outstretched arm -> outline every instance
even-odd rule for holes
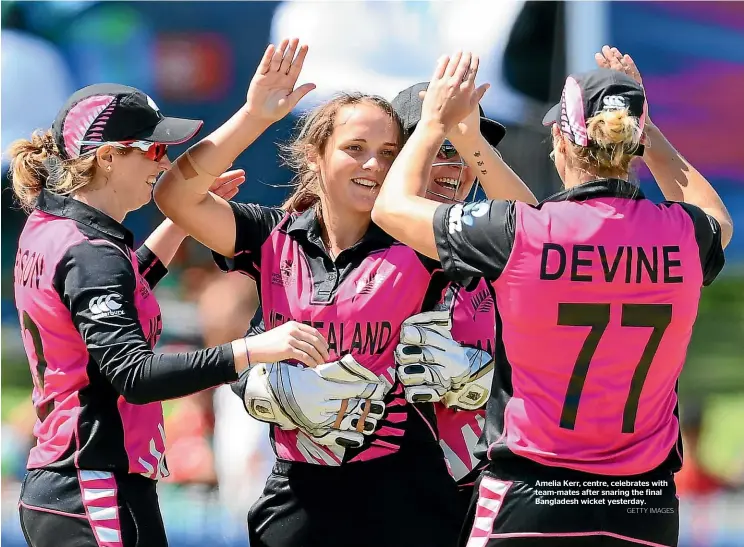
[[[392,236],[422,254],[431,258],[439,259],[435,241],[433,222],[438,203],[423,197],[434,158],[447,133],[475,107],[489,86],[474,87],[478,68],[478,57],[468,53],[440,58],[424,99],[421,119],[388,173],[372,212],[373,221]]]
[[[477,105],[466,118],[454,126],[447,136],[466,162],[474,171],[488,199],[516,200],[535,205],[537,200],[533,193],[517,174],[505,163],[500,155],[489,143],[480,131],[480,110]]]
[[[138,256],[154,255],[153,259],[161,263],[163,267],[167,268],[184,240],[188,235],[185,230],[175,224],[170,219],[166,219],[156,228],[146,240],[144,244],[138,251]],[[239,186],[245,182],[245,172],[239,169],[225,172],[214,180],[208,191],[223,199],[228,201],[237,194]],[[140,263],[140,273],[147,269],[152,268],[154,264]]]
[[[235,253],[236,225],[233,212],[227,201],[209,192],[209,188],[218,173],[223,171],[272,124],[286,116],[302,97],[314,88],[314,84],[306,84],[294,89],[308,49],[305,45],[299,47],[299,39],[285,40],[277,47],[272,44],[268,46],[248,89],[246,103],[226,122],[211,134],[192,147],[176,161],[174,167],[161,178],[155,189],[155,199],[162,212],[189,234],[211,249],[230,259]]]
[[[672,145],[657,126],[647,119],[645,129],[648,140],[643,157],[658,185],[667,200],[688,203],[696,206],[718,222],[721,230],[721,241],[723,248],[727,246],[733,234],[733,221],[722,200],[707,179],[690,164]],[[637,82],[642,84],[641,75],[633,59],[627,54],[623,55],[615,48],[604,46],[601,53],[595,54],[595,60],[600,67],[609,68],[623,72],[634,78]]]

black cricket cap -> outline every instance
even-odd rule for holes
[[[619,71],[603,68],[599,68],[588,72],[569,76],[564,85],[560,102],[551,108],[543,119],[543,125],[550,126],[557,122],[561,130],[573,143],[584,147],[589,146],[586,121],[603,111],[627,109],[630,115],[639,119],[639,124],[642,131],[646,116],[646,99],[643,87],[629,76]],[[644,146],[640,146],[636,154],[641,156]]]
[[[117,142],[137,140],[173,145],[185,142],[195,136],[203,125],[203,121],[163,116],[158,107],[150,97],[138,89],[124,85],[105,83],[92,85],[79,90],[72,95],[58,114],[51,129],[57,147],[63,159],[73,159],[96,148],[94,145],[81,145],[79,141],[108,142]]]

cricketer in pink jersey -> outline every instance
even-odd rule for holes
[[[249,524],[261,531],[260,519],[277,517],[277,500],[288,476],[295,491],[312,490],[312,506],[325,507],[329,497],[365,480],[376,480],[374,491],[391,488],[391,481],[409,481],[404,472],[415,461],[429,477],[424,491],[448,492],[452,504],[438,496],[429,500],[428,511],[440,515],[445,507],[450,507],[454,517],[456,491],[447,473],[439,446],[433,404],[408,404],[395,374],[394,352],[404,320],[436,302],[447,282],[440,273],[431,281],[433,270],[439,266],[419,256],[411,249],[397,243],[373,225],[358,243],[331,261],[320,240],[320,226],[314,208],[298,214],[255,205],[231,202],[237,225],[236,256],[229,261],[216,257],[222,267],[250,275],[256,279],[261,299],[261,319],[268,331],[289,320],[305,322],[319,330],[328,341],[330,358],[338,359],[348,354],[370,371],[387,379],[391,388],[384,400],[385,412],[377,421],[374,431],[366,432],[362,446],[345,446],[324,443],[301,429],[286,429],[272,424],[271,437],[278,459],[264,495],[249,513]],[[397,496],[397,503],[405,503],[411,493]],[[296,386],[292,397],[298,397],[302,386]],[[400,530],[403,539],[409,532]]]
[[[444,310],[453,323],[452,332],[459,343],[492,352],[495,326],[494,301],[491,287],[482,280],[475,280],[464,287],[458,284],[449,284],[443,302],[436,307]],[[469,500],[476,474],[472,472],[478,463],[473,452],[484,422],[484,409],[462,411],[458,408],[448,408],[443,404],[436,404],[438,434],[451,474],[459,482],[464,508]],[[475,172],[466,165],[451,142],[445,141],[438,157],[429,192],[447,202],[454,202],[459,195],[467,195],[473,187]],[[302,457],[311,462],[319,458],[332,464],[338,459],[332,457],[333,451],[341,451],[338,447],[327,448],[312,441],[305,432],[294,429],[289,432],[273,426],[273,440],[291,438],[302,453]],[[427,86],[423,82],[402,91],[391,104],[402,120],[405,131],[412,131],[420,116],[421,100],[418,93]],[[503,126],[478,114],[476,109],[473,122],[478,138],[485,139],[485,144],[489,149],[499,143],[505,134]],[[294,282],[298,293],[308,292],[292,271],[295,259],[283,259],[281,270],[284,285]],[[234,390],[244,399],[247,379],[247,374],[240,383],[234,385]],[[274,445],[279,456],[289,453],[284,441]],[[264,332],[264,318],[260,311],[259,326],[254,327],[253,332]],[[482,381],[490,387],[491,368]],[[337,335],[331,329],[329,339],[335,346]],[[362,292],[371,292],[374,287],[364,286]],[[275,282],[280,276],[274,272],[271,282]],[[379,430],[384,434],[389,430],[383,425]],[[246,400],[246,407],[250,414],[252,407]],[[287,321],[287,316],[279,316],[279,321]],[[485,356],[485,362],[492,362],[491,356]]]
[[[473,486],[483,462],[474,455],[476,444],[482,433],[485,420],[484,399],[476,410],[446,407],[443,402],[434,404],[439,441],[451,475],[458,483],[460,503],[464,515],[472,495]],[[463,285],[451,282],[445,289],[443,299],[434,308],[443,311],[443,315],[451,318],[451,333],[455,341],[465,347],[470,347],[484,350],[483,356],[484,362],[492,361],[495,327],[494,297],[492,287],[482,278]],[[294,439],[303,439],[297,443],[306,459],[317,453],[322,458],[328,449],[311,442],[310,438],[305,432],[293,430]],[[243,374],[240,382],[233,384],[234,392],[244,399],[248,374]],[[259,309],[251,334],[264,332],[263,312]],[[409,350],[416,345],[410,341],[396,348],[396,360],[399,352]],[[492,364],[482,381],[490,388],[493,370]],[[425,312],[410,319],[423,318],[423,325],[429,324],[431,312]],[[277,433],[287,435],[279,428],[272,425],[272,440],[276,440]],[[411,319],[404,321],[404,329]]]
[[[424,389],[435,403],[440,443],[453,478],[457,481],[463,518],[469,504],[475,480],[483,461],[474,455],[475,447],[482,433],[485,420],[485,401],[490,390],[493,373],[493,352],[496,323],[493,288],[481,277],[461,283],[449,284],[442,301],[434,308],[445,314],[425,312],[406,321],[396,355],[401,379],[410,386],[407,391],[408,401],[424,400],[421,386],[415,372],[419,355],[442,366],[438,371],[442,380],[456,368],[455,363],[466,366],[477,357],[484,360],[483,366],[473,375],[482,391],[476,393],[459,387],[459,395],[452,394],[452,386],[439,385],[432,391],[431,383]],[[496,172],[489,170],[485,163],[488,157],[497,155],[496,147],[507,133],[502,125],[486,117],[479,105],[442,143],[433,163],[426,191],[427,196],[438,202],[451,204],[465,201],[470,194],[475,194],[480,183],[488,196],[505,194],[537,203],[529,189],[516,179],[514,188],[505,189],[495,180]],[[409,135],[414,131],[421,118],[423,100],[421,94],[428,88],[428,82],[422,82],[402,90],[391,103]],[[448,322],[452,327],[446,332],[436,333],[430,326],[440,322]],[[432,344],[439,345],[440,352],[432,352]],[[467,348],[485,350],[484,355]],[[411,337],[407,336],[407,328],[412,328]],[[414,369],[413,375],[405,373]]]
[[[439,257],[446,272],[454,278],[485,277],[494,288],[500,325],[495,356],[498,363],[487,411],[484,451],[490,462],[480,477],[461,543],[470,547],[523,546],[677,546],[679,519],[673,477],[681,463],[676,389],[697,311],[701,288],[714,280],[724,264],[723,248],[731,236],[730,216],[709,184],[697,173],[687,177],[690,202],[651,203],[637,186],[627,181],[630,160],[644,152],[641,138],[647,118],[645,95],[638,76],[625,73],[633,61],[606,47],[600,69],[568,78],[560,103],[544,119],[552,127],[556,167],[568,189],[535,206],[505,201],[487,201],[464,205],[438,205],[417,195],[426,181],[426,169],[443,131],[463,117],[487,89],[473,85],[479,60],[469,53],[441,59],[425,97],[422,120],[391,170],[373,211],[373,218],[385,230],[429,257]],[[676,167],[686,164],[653,126],[646,160],[667,196],[679,196]],[[632,500],[650,510],[642,514],[626,511]],[[593,498],[581,497],[588,486],[599,487]]]
[[[217,259],[221,266],[250,275],[257,283],[267,337],[291,321],[320,331],[327,351],[312,363],[254,360],[243,397],[250,414],[270,422],[278,460],[262,494],[247,516],[251,546],[279,547],[409,545],[417,542],[447,547],[456,541],[461,522],[456,504],[457,491],[439,447],[432,404],[409,405],[396,376],[394,354],[403,320],[436,303],[447,281],[437,273],[438,290],[429,288],[438,265],[400,244],[371,223],[370,211],[380,185],[399,148],[403,131],[389,103],[382,98],[356,93],[341,94],[309,111],[300,121],[296,137],[286,146],[299,183],[283,209],[216,200],[206,192],[207,174],[230,162],[273,122],[286,115],[293,104],[312,87],[308,84],[294,89],[307,48],[296,39],[269,46],[249,86],[246,104],[229,120],[189,152],[158,183],[155,194],[158,205],[174,221],[222,257]],[[345,386],[341,378],[366,378],[365,389],[353,395],[337,396]],[[414,507],[417,515],[389,524],[389,514],[402,513]],[[359,534],[359,517],[372,524]],[[324,383],[304,380],[324,374]],[[332,380],[324,373],[331,367],[336,371]]]
[[[155,354],[153,350],[162,331],[161,312],[152,289],[167,272],[166,266],[185,235],[166,221],[135,251],[133,234],[121,224],[126,213],[151,201],[151,179],[168,166],[167,145],[187,140],[197,132],[202,122],[164,117],[147,95],[137,89],[113,84],[98,84],[81,89],[70,98],[48,132],[17,141],[11,147],[13,186],[17,198],[30,213],[18,242],[14,274],[15,303],[33,381],[32,401],[38,418],[33,430],[37,443],[30,450],[18,508],[24,536],[31,547],[127,547],[143,543],[161,547],[168,544],[157,500],[156,481],[169,475],[165,458],[165,435],[161,400],[182,396],[237,379],[236,359],[231,344],[183,354]]]

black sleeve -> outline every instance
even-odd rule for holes
[[[725,264],[725,257],[721,237],[721,227],[716,219],[707,214],[695,205],[679,202],[665,202],[665,204],[676,203],[682,207],[689,215],[693,221],[695,236],[699,249],[699,255],[703,273],[703,286],[709,286],[716,278]]]
[[[166,267],[153,251],[143,244],[136,252],[139,272],[146,280],[150,288],[154,288],[161,279],[166,275],[168,271]]]
[[[246,333],[246,337],[254,336],[265,332],[265,325],[263,319],[263,313],[262,308],[260,305],[251,322],[248,332]],[[243,401],[249,371],[251,367],[247,367],[240,375],[238,381],[231,384],[231,388],[235,394]]]
[[[235,256],[231,259],[222,256],[217,253],[213,252],[214,261],[220,269],[226,272],[239,271],[256,279],[260,267],[261,247],[276,226],[288,213],[282,209],[265,207],[256,204],[246,203],[241,203],[230,201],[236,224]]]
[[[62,300],[70,311],[74,325],[81,335],[93,360],[98,366],[102,374],[129,403],[140,404],[184,396],[237,379],[231,345],[227,344],[213,348],[185,353],[155,354],[145,338],[134,302],[136,280],[133,264],[123,251],[112,244],[93,244],[87,241],[70,248],[55,272],[55,286]]]
[[[515,235],[515,204],[511,201],[487,200],[467,204],[439,205],[434,216],[434,231],[437,248],[443,269],[453,281],[463,282],[473,277],[483,277],[490,281],[497,279],[505,267],[513,246]]]

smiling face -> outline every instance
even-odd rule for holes
[[[431,169],[427,191],[427,197],[441,203],[451,203],[464,201],[470,192],[475,181],[474,170],[464,163],[460,155],[449,142],[445,141],[438,152]]]
[[[320,176],[320,186],[331,206],[348,208],[359,213],[370,213],[383,182],[400,148],[400,138],[399,129],[388,113],[378,106],[366,101],[355,104],[342,106],[336,113],[333,130],[318,160],[312,167]]]
[[[149,203],[152,197],[152,191],[159,175],[172,167],[167,155],[159,161],[155,161],[146,157],[144,152],[136,148],[118,149],[111,147],[106,147],[111,151],[110,174],[107,170],[108,178],[108,184],[115,193],[119,202],[125,210],[130,211],[136,210]]]

